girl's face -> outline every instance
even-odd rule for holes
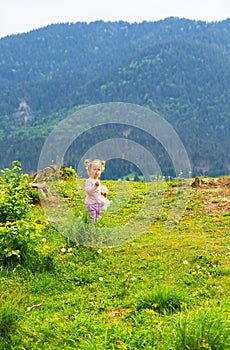
[[[88,170],[88,173],[90,177],[94,179],[98,179],[100,177],[101,173],[101,165],[99,164],[94,164],[90,166]]]

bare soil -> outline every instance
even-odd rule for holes
[[[192,186],[198,191],[202,192],[201,196],[203,204],[205,209],[205,213],[210,215],[215,214],[224,214],[230,212],[230,177],[224,177],[220,178],[196,178]]]

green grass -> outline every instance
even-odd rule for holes
[[[114,202],[114,208],[103,214],[98,224],[98,230],[114,229],[118,230],[135,218],[149,196],[153,196],[155,205],[152,209],[152,222],[140,235],[136,234],[127,244],[112,246],[88,246],[78,244],[59,232],[47,221],[47,217],[42,208],[36,203],[30,218],[39,228],[36,247],[36,258],[28,264],[19,264],[13,267],[2,266],[0,285],[1,294],[0,315],[0,349],[88,349],[102,350],[107,349],[157,349],[161,350],[230,349],[229,328],[229,260],[230,252],[228,215],[205,215],[199,194],[192,187],[186,192],[187,206],[182,216],[170,230],[166,230],[165,226],[176,199],[176,190],[175,183],[151,183],[147,189],[144,183],[104,181],[110,191],[110,197]],[[77,217],[84,217],[83,179],[70,178],[61,181],[61,187],[65,202],[71,209],[72,214]],[[145,218],[140,217],[137,225]],[[70,223],[68,230],[73,229]]]

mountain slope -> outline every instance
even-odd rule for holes
[[[128,65],[119,69],[104,80],[100,79],[80,91],[78,97],[78,104],[117,101],[134,103],[149,107],[158,112],[172,124],[182,139],[191,157],[192,162],[197,166],[208,165],[218,160],[226,164],[230,164],[229,152],[230,148],[229,138],[230,130],[230,56],[216,48],[195,43],[181,42],[182,41],[155,46],[131,61]]]
[[[8,166],[15,157],[23,162],[25,171],[36,170],[36,165],[43,142],[54,125],[68,114],[73,107],[115,101],[129,102],[147,107],[159,113],[171,123],[184,143],[188,152],[194,169],[213,170],[218,175],[224,174],[230,166],[230,143],[229,138],[230,122],[230,20],[213,23],[174,18],[169,18],[163,21],[136,23],[132,24],[125,22],[103,22],[64,24],[53,25],[24,34],[4,38],[0,40],[0,144],[1,150],[0,167]],[[31,116],[20,111],[20,105],[27,105]]]
[[[126,64],[131,58],[149,47],[159,43],[172,42],[176,40],[197,41],[217,46],[222,50],[230,50],[230,20],[217,23],[198,22],[185,19],[169,18],[163,21],[136,23],[132,24],[125,22],[107,22],[99,21],[90,23],[60,24],[50,26],[24,34],[7,37],[0,40],[0,110],[10,112],[17,107],[20,100],[25,99],[34,111],[50,112],[65,107],[71,107],[76,104],[75,93],[79,87],[119,66]],[[55,96],[63,96],[58,102],[54,102]],[[64,96],[63,92],[67,91],[68,99]]]

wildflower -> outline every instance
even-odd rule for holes
[[[99,277],[99,281],[103,281],[103,277]]]
[[[216,286],[215,288],[218,290],[222,290],[223,289],[222,286]]]
[[[98,249],[97,253],[100,254],[102,253],[102,249]]]
[[[156,312],[154,310],[150,309],[145,309],[145,313],[150,314],[156,314]]]
[[[63,246],[63,248],[61,248],[61,252],[64,253],[66,252],[66,250]]]
[[[181,303],[181,307],[186,307],[186,304],[183,300]]]
[[[184,260],[183,263],[184,265],[188,265],[188,261],[186,260]]]
[[[46,243],[44,242],[46,242],[46,238],[42,238],[42,242]]]
[[[68,252],[71,252],[72,250],[71,246],[69,249],[68,247]]]
[[[138,279],[135,277],[133,277],[132,276],[131,281],[136,281]]]

